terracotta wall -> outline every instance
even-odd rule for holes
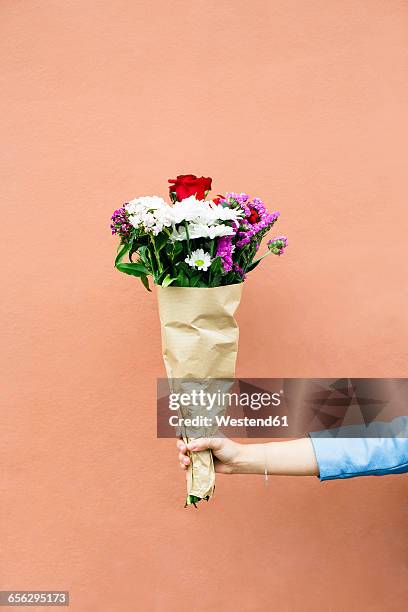
[[[405,376],[407,372],[407,286],[404,274],[408,220],[406,170],[407,117],[408,5],[404,0],[185,0],[160,1],[100,0],[2,0],[0,10],[2,156],[4,301],[3,404],[0,423],[1,505],[0,588],[69,589],[74,612],[103,612],[203,610],[288,611],[401,610],[406,596],[406,477],[398,476],[322,484],[316,479],[272,478],[266,490],[260,477],[219,477],[216,499],[198,511],[183,509],[184,484],[172,441],[155,439],[155,378],[163,374],[155,296],[146,293],[139,282],[113,271],[115,243],[107,224],[112,210],[137,194],[166,194],[167,179],[185,171],[214,176],[214,191],[243,190],[260,196],[283,213],[276,230],[289,235],[290,245],[286,257],[267,260],[247,282],[240,314],[241,340],[238,374],[249,376]]]

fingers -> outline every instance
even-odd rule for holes
[[[223,439],[217,438],[199,438],[192,441],[188,443],[187,448],[190,451],[196,451],[194,452],[202,451],[207,449],[218,450],[222,447]]]
[[[186,469],[190,463],[190,458],[184,454],[180,452],[178,456],[179,461],[182,468]]]
[[[179,439],[176,441],[176,445],[179,451],[185,454],[189,451],[200,451],[208,449],[216,450],[220,450],[226,438],[199,438],[190,441],[187,446],[183,439]]]
[[[186,453],[187,452],[187,448],[186,445],[182,439],[178,439],[176,443],[177,448],[182,452]]]
[[[178,458],[180,463],[180,467],[185,470],[187,469],[191,462],[191,460],[188,454],[189,451],[193,452],[197,452],[202,451],[207,449],[211,449],[215,451],[221,449],[224,439],[220,438],[201,438],[190,441],[187,445],[182,439],[177,440],[176,445],[179,451]]]
[[[187,468],[190,463],[190,459],[187,455],[187,447],[183,440],[177,440],[176,445],[179,450],[178,459],[180,463],[180,467],[184,470],[188,469]]]

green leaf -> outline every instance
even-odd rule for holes
[[[118,248],[117,257],[116,255],[114,266],[115,264],[115,268],[119,262],[120,263],[125,254],[129,251],[131,247],[130,243],[126,243],[126,244],[121,243]]]
[[[184,269],[181,269],[178,275],[178,282],[179,286],[184,287],[188,287],[190,286],[188,277],[187,276],[183,270]]]
[[[259,259],[249,264],[249,266],[247,268],[247,272],[249,272],[256,268],[258,266],[261,261],[261,259]]]
[[[119,263],[115,266],[118,270],[129,275],[137,276],[138,277],[147,276],[148,272],[147,268],[143,265],[139,263]]]
[[[191,277],[190,281],[190,285],[191,287],[195,287],[199,286],[201,279],[201,275],[195,275]]]
[[[189,277],[192,270],[192,269],[188,264],[183,261],[176,263],[176,266],[180,272],[181,269],[187,277]]]
[[[149,285],[148,277],[146,275],[142,275],[140,278],[142,283],[147,290],[147,291],[151,292]]]
[[[172,278],[168,273],[165,278],[163,280],[161,284],[162,287],[166,287],[170,285],[175,281],[178,279],[176,278]]]
[[[214,275],[211,280],[211,287],[217,287],[222,285],[224,280],[224,276],[222,275]],[[226,284],[228,284],[227,282]]]
[[[180,254],[183,250],[183,246],[182,242],[178,241],[177,240],[174,244],[173,252],[176,256]]]
[[[169,242],[169,238],[167,234],[165,233],[159,233],[154,239],[155,246],[156,252],[158,252]]]
[[[144,246],[141,246],[138,251],[139,259],[137,263],[139,263],[143,265],[147,268],[149,269],[150,268],[149,257],[149,252],[148,247]]]
[[[134,253],[138,252],[139,248],[140,248],[139,245],[137,245],[135,241],[132,244],[130,249],[129,250],[128,256],[129,262],[132,262],[132,257]]]
[[[222,266],[221,257],[217,256],[212,262],[210,268],[210,270],[212,274],[221,274],[225,271],[224,270]]]
[[[170,243],[172,242],[167,242],[166,247],[166,251],[168,256],[173,260],[179,256],[183,251],[183,247],[182,243],[177,241],[178,242]]]
[[[257,267],[262,260],[269,255],[270,255],[270,251],[268,251],[268,252],[258,259],[254,261],[248,266],[246,271],[248,272],[253,270],[253,269]]]

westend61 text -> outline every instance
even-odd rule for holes
[[[288,427],[288,418],[286,415],[282,416],[275,415],[277,416],[270,415],[265,418],[255,418],[251,417],[233,418],[229,416],[218,415],[213,418],[211,417],[200,415],[190,418],[185,418],[174,415],[169,418],[169,422],[172,427],[213,427],[214,425],[226,427]]]

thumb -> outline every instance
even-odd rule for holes
[[[220,449],[223,443],[223,438],[199,438],[190,441],[187,445],[188,450],[196,452],[211,449],[215,451]]]

